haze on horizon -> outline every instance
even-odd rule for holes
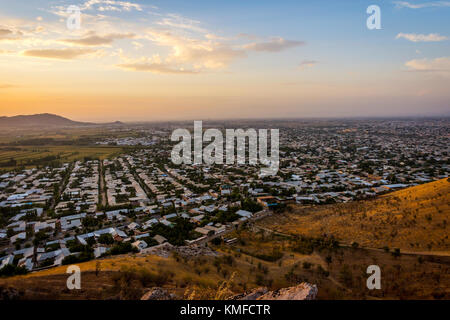
[[[366,9],[374,1],[324,1],[304,2],[287,0],[280,3],[272,1],[195,1],[188,4],[180,0],[136,1],[95,0],[65,1],[0,1],[0,116],[24,114],[53,113],[78,121],[135,121],[252,118],[367,117],[394,116],[450,116],[450,1],[376,1],[381,9],[382,30],[368,30],[366,26]],[[66,25],[68,6],[74,4],[82,9],[81,30],[69,30]]]

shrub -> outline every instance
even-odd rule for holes
[[[7,277],[17,275],[23,275],[27,273],[28,273],[28,271],[27,269],[23,267],[19,267],[11,265],[7,265],[1,269],[0,270],[0,277]]]
[[[99,236],[98,241],[99,243],[107,245],[115,243],[114,242],[114,240],[111,234],[107,233],[100,235],[100,238]]]
[[[112,255],[116,255],[123,254],[131,252],[138,252],[138,249],[132,246],[131,243],[127,242],[124,242],[117,244],[113,247],[110,249],[109,253]]]

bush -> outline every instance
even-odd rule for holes
[[[127,242],[124,242],[117,244],[109,250],[109,252],[111,255],[115,255],[124,254],[131,252],[137,253],[139,250],[135,247],[132,246],[131,243]]]
[[[98,237],[98,242],[102,244],[107,244],[105,245],[113,244],[114,242],[114,240],[111,234],[107,233],[100,235],[99,239]]]
[[[317,273],[322,276],[327,277],[329,276],[329,271],[328,271],[324,269],[323,268],[321,265],[318,265],[317,268]]]
[[[27,269],[23,267],[19,267],[11,265],[7,265],[1,269],[0,270],[0,277],[8,277],[16,275],[23,275],[28,273],[28,271]]]
[[[90,246],[88,245],[83,245],[79,243],[71,243],[71,245],[67,247],[71,253],[79,252],[90,251],[92,250]]]
[[[302,254],[308,255],[313,253],[314,249],[312,243],[306,240],[302,239],[302,240],[296,242],[292,249],[295,252]]]
[[[274,249],[272,253],[270,254],[256,254],[255,257],[262,260],[270,262],[274,262],[277,261],[283,257],[283,253],[280,250]]]
[[[87,252],[81,252],[80,254],[76,255],[70,255],[65,257],[62,262],[62,265],[66,265],[84,262],[88,261],[93,259],[94,257],[93,253]]]
[[[173,273],[165,271],[159,271],[155,273],[145,269],[141,269],[137,270],[133,268],[122,269],[119,273],[114,274],[112,278],[115,283],[118,284],[122,283],[129,287],[133,281],[137,281],[144,287],[161,287],[168,283],[173,277]]]
[[[393,252],[392,253],[392,254],[394,257],[398,257],[402,254],[401,253],[399,248],[395,248]]]

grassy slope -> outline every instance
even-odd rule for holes
[[[82,291],[70,291],[66,289],[66,266],[6,279],[0,279],[0,286],[12,286],[26,293],[25,298],[54,299],[96,299],[109,298],[138,299],[149,287],[162,286],[171,290],[181,297],[216,299],[222,281],[228,282],[225,294],[240,293],[253,287],[266,286],[273,290],[306,281],[317,284],[319,288],[319,299],[371,299],[376,298],[407,299],[450,298],[450,257],[403,255],[396,257],[384,251],[346,248],[317,250],[309,255],[300,254],[293,249],[295,240],[265,232],[249,230],[236,231],[228,236],[239,238],[238,243],[233,246],[222,245],[214,248],[224,256],[232,257],[231,265],[223,260],[216,264],[213,257],[183,258],[133,255],[113,257],[79,264],[82,271]],[[449,183],[445,180],[396,192],[368,202],[339,205],[338,213],[331,214],[333,207],[320,207],[268,218],[261,224],[273,230],[275,226],[285,232],[314,235],[324,233],[319,223],[325,223],[340,238],[347,241],[354,240],[371,247],[381,247],[387,243],[392,247],[407,248],[411,238],[420,244],[414,251],[426,248],[426,244],[442,237],[440,227],[435,226],[448,216],[448,193]],[[372,264],[378,264],[382,271],[382,291],[368,291],[365,286],[366,276],[365,269]],[[281,258],[272,262],[259,259],[258,255],[271,255],[275,249],[282,252]],[[372,233],[365,230],[370,227],[385,236],[387,240],[374,239]],[[448,250],[448,240],[438,247],[431,249]],[[429,223],[424,215],[432,213],[432,219]],[[99,274],[95,275],[97,262],[101,265]],[[392,229],[398,230],[395,238],[390,235]],[[417,215],[415,224],[411,224],[413,214]],[[362,222],[371,218],[374,225]],[[132,272],[133,276],[127,276],[127,270]],[[304,262],[312,264],[306,269]],[[329,271],[329,275],[324,275],[323,270]],[[444,227],[443,232],[448,234],[448,229]],[[361,218],[365,210],[366,218]],[[285,224],[281,228],[280,221]]]
[[[373,200],[307,208],[295,206],[287,213],[271,217],[263,221],[260,225],[271,229],[290,234],[298,234],[310,236],[319,236],[324,234],[333,235],[341,241],[349,243],[356,242],[363,246],[379,248],[386,246],[414,252],[428,251],[448,253],[450,249],[449,229],[450,217],[450,182],[446,179],[405,189],[382,196]]]
[[[79,264],[82,271],[81,282],[82,290],[69,291],[66,287],[66,267],[60,267],[13,278],[0,279],[0,287],[13,287],[25,293],[24,299],[138,299],[151,287],[164,287],[181,297],[193,299],[211,299],[222,298],[257,287],[266,286],[273,290],[294,285],[306,280],[319,286],[319,299],[411,299],[450,298],[450,260],[446,257],[423,257],[421,262],[417,256],[403,255],[399,257],[380,251],[346,248],[316,251],[310,255],[305,255],[292,251],[292,240],[248,230],[234,234],[242,241],[231,247],[223,245],[215,248],[222,254],[220,264],[214,263],[214,257],[202,257],[183,259],[136,255],[115,257]],[[366,276],[365,269],[372,264],[378,264],[382,271],[382,290],[369,291],[365,286]],[[274,247],[282,249],[284,255],[278,260],[271,263],[254,257],[256,253],[271,253]],[[95,275],[96,263],[100,263],[100,272]],[[232,257],[231,263],[224,262],[224,256]],[[220,289],[223,281],[227,284],[224,289]],[[343,278],[343,269],[349,276]],[[330,274],[324,275],[323,270],[327,270]],[[309,263],[309,267],[305,268],[305,262]]]

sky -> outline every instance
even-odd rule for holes
[[[195,120],[249,118],[370,117],[405,116],[450,116],[450,1],[317,0],[313,1],[221,0],[157,0],[153,1],[83,0],[54,1],[32,0],[0,0],[0,117],[22,114],[53,113],[82,121],[117,121]],[[381,29],[368,29],[366,21],[371,16],[366,10],[371,5],[379,5]],[[77,28],[76,11],[67,11],[71,5],[80,9],[80,24]]]

